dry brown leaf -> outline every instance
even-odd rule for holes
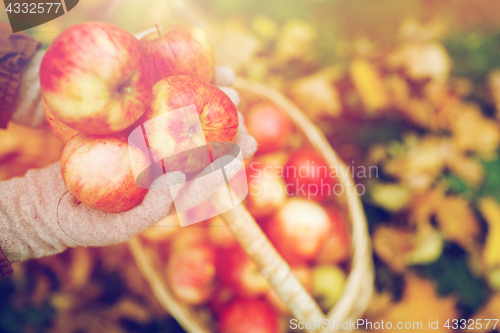
[[[476,104],[462,104],[451,126],[453,134],[453,141],[457,149],[465,151],[473,151],[481,154],[483,158],[490,159],[495,158],[500,142],[500,126],[498,122],[484,117],[480,109]]]
[[[287,93],[294,102],[303,110],[308,114],[311,119],[315,120],[324,116],[336,117],[340,115],[342,109],[339,94],[334,85],[334,80],[338,80],[341,74],[338,68],[327,68],[309,76],[298,79],[292,82]]]
[[[483,259],[484,265],[488,268],[500,267],[500,204],[491,198],[481,198],[479,202],[479,209],[488,224],[488,232],[483,252]]]
[[[444,46],[440,43],[435,41],[418,43],[415,42],[403,44],[394,51],[388,58],[388,63],[390,67],[397,68],[404,68],[411,78],[416,80],[429,79],[439,82],[446,82],[448,78],[451,67],[451,60]]]
[[[23,176],[29,169],[45,167],[59,160],[64,145],[46,127],[39,129],[34,129],[10,122],[7,129],[0,129],[0,164],[0,180],[5,180],[17,176]]]
[[[410,138],[406,144],[406,149],[405,153],[387,162],[383,167],[385,172],[401,180],[408,188],[416,190],[422,190],[428,188],[441,173],[446,161],[445,154],[447,148],[446,144],[446,140],[438,137],[428,136],[421,139],[414,138]]]
[[[481,328],[476,328],[480,326],[473,325],[474,328],[465,330],[465,332],[476,333],[482,333],[491,332],[495,324],[495,320],[488,322],[488,319],[500,319],[500,293],[497,293],[490,298],[486,305],[483,306],[472,318],[475,322],[477,319],[481,319]],[[500,332],[500,323],[496,322],[495,332]],[[490,324],[487,326],[485,325]]]
[[[402,272],[407,266],[410,256],[411,251],[414,245],[413,242],[412,233],[407,230],[386,226],[381,226],[374,231],[373,236],[373,245],[374,251],[380,259],[390,267],[394,272]]]
[[[495,104],[496,110],[497,111],[496,115],[500,120],[500,69],[495,69],[489,74],[488,79],[488,86],[492,97]]]
[[[476,244],[480,231],[479,223],[475,215],[470,206],[470,203],[462,197],[458,196],[449,196],[440,202],[436,212],[436,220],[446,239],[453,241],[465,248],[471,251]]]
[[[313,59],[314,55],[311,50],[315,50],[314,45],[316,41],[316,29],[309,23],[305,21],[297,19],[289,19],[284,25],[276,43],[275,57],[274,61],[278,64],[283,64],[293,59],[300,59],[305,61],[309,61]]]
[[[381,315],[368,320],[377,321],[391,322],[394,329],[381,329],[376,332],[394,332],[397,322],[408,322],[412,323],[421,321],[422,325],[419,329],[411,329],[397,330],[410,333],[415,332],[423,332],[428,331],[429,319],[433,322],[439,320],[439,328],[431,330],[436,333],[445,332],[449,332],[449,330],[443,326],[447,319],[452,318],[457,318],[458,313],[455,307],[456,301],[452,296],[440,297],[437,293],[433,284],[430,280],[424,279],[408,273],[405,278],[405,288],[401,302],[394,303]]]
[[[446,156],[446,162],[449,169],[456,174],[463,180],[471,186],[476,188],[481,185],[484,177],[484,171],[482,166],[480,162],[474,159],[469,157],[464,153],[459,151],[450,143]]]
[[[239,22],[229,21],[219,26],[213,26],[207,29],[207,33],[213,46],[215,54],[215,60],[217,64],[223,64],[230,67],[237,72],[245,71],[255,58],[257,53],[262,47],[262,42],[256,37],[243,28]]]
[[[423,24],[414,17],[410,16],[403,20],[399,31],[401,39],[416,41],[424,41],[435,40],[444,38],[447,30],[447,26],[445,22],[442,18],[436,17],[424,24]]]
[[[69,269],[72,282],[74,287],[78,289],[82,287],[89,282],[95,262],[92,256],[89,248],[85,247],[79,247],[70,249],[71,259],[71,265]]]

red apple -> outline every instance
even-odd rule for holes
[[[59,120],[68,126],[80,132],[96,135],[105,135],[118,132],[130,126],[146,111],[151,99],[152,77],[139,42],[132,34],[117,26],[102,22],[88,22],[74,25],[63,31],[48,48],[42,60],[40,68],[40,80],[42,92],[48,107]]]
[[[310,267],[303,265],[290,267],[293,273],[301,283],[308,293],[311,293],[313,289],[313,276],[312,271]],[[287,315],[292,314],[286,305],[274,290],[270,288],[266,294],[266,298],[269,303],[280,313]]]
[[[248,171],[247,169],[248,191],[248,195],[246,199],[247,207],[250,212],[254,217],[259,218],[265,217],[271,215],[276,211],[286,202],[287,198],[284,179],[280,176],[283,170],[284,169],[256,161],[250,164]]]
[[[230,288],[223,286],[219,286],[216,290],[213,295],[208,304],[209,309],[215,317],[218,317],[221,312],[234,300],[234,292]]]
[[[245,124],[249,134],[253,136],[257,142],[258,146],[257,153],[267,153],[279,150],[285,147],[288,139],[292,131],[292,123],[288,117],[272,103],[266,102],[254,106],[245,114]]]
[[[175,251],[170,258],[166,270],[166,279],[171,291],[182,302],[192,305],[198,305],[207,301],[212,295],[215,289],[215,279],[216,275],[215,264],[216,256],[215,251],[212,247],[204,245],[185,248],[180,251]]]
[[[340,264],[349,259],[350,253],[350,238],[348,229],[348,225],[338,210],[330,207],[327,211],[331,222],[331,229],[326,238],[322,247],[315,260],[317,262],[321,264],[330,264],[335,265]]]
[[[271,306],[262,300],[236,300],[221,312],[219,320],[219,333],[278,333],[283,331],[280,323],[280,319],[278,315]]]
[[[143,37],[140,41],[146,55],[153,69],[154,83],[166,77],[178,75],[186,75],[198,78],[205,82],[210,83],[214,74],[214,51],[204,31],[194,26],[178,25],[164,29],[160,29]]]
[[[70,192],[79,200],[89,206],[106,211],[113,212],[124,211],[133,207],[139,203],[147,192],[145,188],[138,186],[132,170],[132,163],[143,170],[147,169],[149,164],[147,158],[141,150],[130,146],[121,138],[117,136],[100,137],[79,133],[68,142],[63,150],[61,158],[61,164],[63,179]],[[143,173],[142,178],[137,180],[140,184],[143,180],[147,185],[149,181],[149,173]]]
[[[239,124],[237,111],[234,105],[224,92],[215,86],[205,83],[198,79],[186,76],[170,76],[156,83],[153,88],[153,99],[150,107],[144,116],[144,126],[153,157],[157,161],[170,156],[175,156],[175,158],[169,158],[165,165],[167,171],[179,170],[185,173],[192,173],[200,171],[210,164],[213,155],[213,160],[225,154],[224,148],[212,143],[225,142],[235,142]],[[207,142],[209,149],[204,149]],[[174,111],[183,108],[182,112]]]
[[[330,196],[335,191],[334,187],[336,183],[334,178],[334,174],[324,159],[312,148],[303,148],[292,153],[285,167],[284,175],[288,185],[287,190],[292,194],[322,202]]]
[[[66,143],[74,136],[79,132],[67,126],[57,119],[50,110],[46,104],[44,99],[42,96],[42,104],[45,116],[48,124],[51,131],[57,138]]]
[[[270,288],[268,282],[260,272],[255,264],[238,244],[237,246],[224,250],[219,250],[217,258],[217,274],[221,283],[226,286],[230,287],[236,295],[245,298],[250,298],[262,295]]]
[[[300,198],[292,198],[281,208],[273,219],[265,226],[265,230],[269,238],[276,248],[286,260],[293,264],[298,263],[305,263],[315,258],[321,248],[326,237],[331,227],[329,218],[324,208],[314,201],[310,201]]]

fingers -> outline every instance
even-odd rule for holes
[[[226,155],[214,161],[213,165],[215,168],[215,172],[211,165],[206,168],[201,172],[192,180],[187,182],[180,192],[175,201],[175,206],[178,211],[183,211],[193,207],[206,200],[217,190],[222,186],[226,186],[226,181],[223,176],[222,170],[224,170],[228,180],[232,178],[243,166],[242,162],[233,156],[229,155]]]
[[[79,202],[69,191],[61,198],[57,211],[59,227],[66,237],[66,244],[70,246],[80,245],[89,246],[103,246],[121,243],[135,236],[169,214],[174,199],[178,196],[182,186],[168,187],[167,183],[184,184],[187,177],[181,172],[175,171],[159,177],[152,183],[152,189],[148,191],[141,202],[136,206],[126,211],[118,213],[111,213],[92,208]]]
[[[222,90],[231,100],[236,107],[238,106],[240,102],[240,98],[238,93],[235,89],[228,87],[222,86],[218,86],[218,88]]]
[[[255,153],[257,149],[257,143],[255,139],[251,136],[245,133],[241,133],[239,132],[236,139],[236,144],[240,147],[243,157],[243,159],[247,159],[253,156]]]
[[[236,143],[240,148],[244,159],[252,157],[255,153],[257,149],[257,142],[253,137],[249,135],[246,128],[244,124],[244,118],[242,114],[238,110],[239,122],[239,127],[238,134],[236,139]]]
[[[230,86],[234,83],[235,77],[234,71],[229,67],[228,66],[216,65],[215,67],[214,80],[213,78],[214,85],[221,86],[226,86],[226,87]]]
[[[238,106],[240,100],[238,92],[232,88],[228,87],[234,83],[235,77],[234,72],[231,68],[227,66],[217,65],[215,68],[213,83],[226,93],[226,94],[231,100],[235,106]]]

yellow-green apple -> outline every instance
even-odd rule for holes
[[[283,328],[280,322],[279,316],[273,308],[263,300],[236,300],[221,311],[219,318],[219,328],[218,332],[223,333],[278,333],[283,332]]]
[[[45,116],[49,127],[52,133],[59,139],[63,142],[66,143],[74,136],[79,132],[74,130],[57,119],[50,110],[46,104],[44,99],[42,96],[42,104]]]
[[[198,79],[183,75],[168,77],[157,82],[153,87],[153,98],[150,107],[141,119],[147,136],[148,143],[155,161],[164,160],[166,171],[181,171],[185,173],[192,173],[197,172],[208,166],[212,159],[216,159],[224,155],[228,146],[214,143],[234,143],[237,135],[239,122],[236,107],[225,93],[215,86],[206,83]]]
[[[331,222],[331,227],[321,249],[316,257],[315,262],[322,264],[331,264],[335,265],[340,264],[349,259],[350,253],[350,238],[347,224],[340,212],[335,208],[331,207],[326,209]]]
[[[305,265],[300,265],[298,266],[292,266],[291,270],[303,286],[308,293],[312,293],[313,285],[313,276],[312,271],[310,267]],[[292,314],[286,305],[274,290],[270,288],[266,294],[266,298],[269,303],[280,313],[287,315]]]
[[[313,295],[322,309],[326,311],[330,310],[340,298],[346,281],[346,276],[342,269],[336,266],[324,265],[320,266],[313,267]]]
[[[183,302],[192,305],[199,305],[209,300],[215,290],[216,282],[216,277],[215,264],[216,256],[215,251],[212,247],[204,245],[197,245],[197,246],[185,248],[180,251],[173,252],[167,265],[166,272],[166,276],[167,282],[171,290],[178,299]]]
[[[177,75],[186,75],[198,78],[205,82],[210,83],[214,74],[214,51],[204,31],[194,26],[182,25],[177,25],[164,29],[160,29],[145,36],[140,41],[142,46],[151,66],[155,83],[164,78]]]
[[[146,110],[151,100],[152,78],[148,64],[139,42],[132,34],[117,26],[103,22],[87,22],[74,25],[63,31],[47,49],[40,66],[40,80],[42,92],[47,105],[55,116],[66,125],[80,132],[96,135],[105,135],[121,131],[134,123]]]
[[[110,212],[119,212],[132,208],[140,202],[148,190],[140,186],[142,182],[149,183],[149,173],[145,171],[137,181],[134,176],[131,162],[145,170],[149,164],[148,159],[140,149],[128,145],[126,141],[117,135],[102,137],[78,133],[64,147],[61,158],[62,175],[65,183],[71,193],[83,203],[94,208]]]
[[[292,153],[286,165],[284,174],[287,184],[287,188],[292,194],[315,200],[319,202],[324,202],[335,190],[336,180],[327,163],[313,148],[302,148]]]
[[[292,124],[287,115],[286,115],[272,103],[266,102],[257,104],[250,109],[246,114],[245,120],[245,124],[249,134],[253,136],[257,142],[258,146],[257,153],[267,153],[279,150],[285,147],[292,131]]]
[[[231,248],[218,250],[218,252],[216,264],[219,281],[224,285],[232,289],[235,294],[236,295],[243,298],[251,298],[265,294],[269,287],[268,282],[260,272],[255,264],[238,244],[237,245]]]
[[[248,186],[248,192],[249,194],[246,199],[247,207],[253,216],[257,218],[260,218],[268,216],[272,214],[282,206],[287,201],[287,195],[285,189],[286,184],[281,175],[283,169],[262,163],[260,161],[256,161],[250,164],[250,169],[247,174]]]
[[[265,225],[265,230],[270,240],[285,259],[291,263],[296,264],[308,262],[316,257],[330,229],[330,221],[326,211],[318,203],[300,198],[290,198],[285,204],[277,213],[271,221]]]

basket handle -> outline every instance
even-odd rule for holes
[[[272,245],[252,216],[246,209],[244,205],[240,203],[231,209],[221,214],[221,216],[230,230],[243,248],[257,266],[262,274],[269,282],[272,287],[290,310],[297,320],[304,322],[320,322],[325,319],[325,315],[314,300],[305,289],[293,273],[286,262]],[[221,211],[225,201],[222,196],[215,195],[210,199],[215,208]],[[308,332],[317,332],[317,330],[308,330]]]

